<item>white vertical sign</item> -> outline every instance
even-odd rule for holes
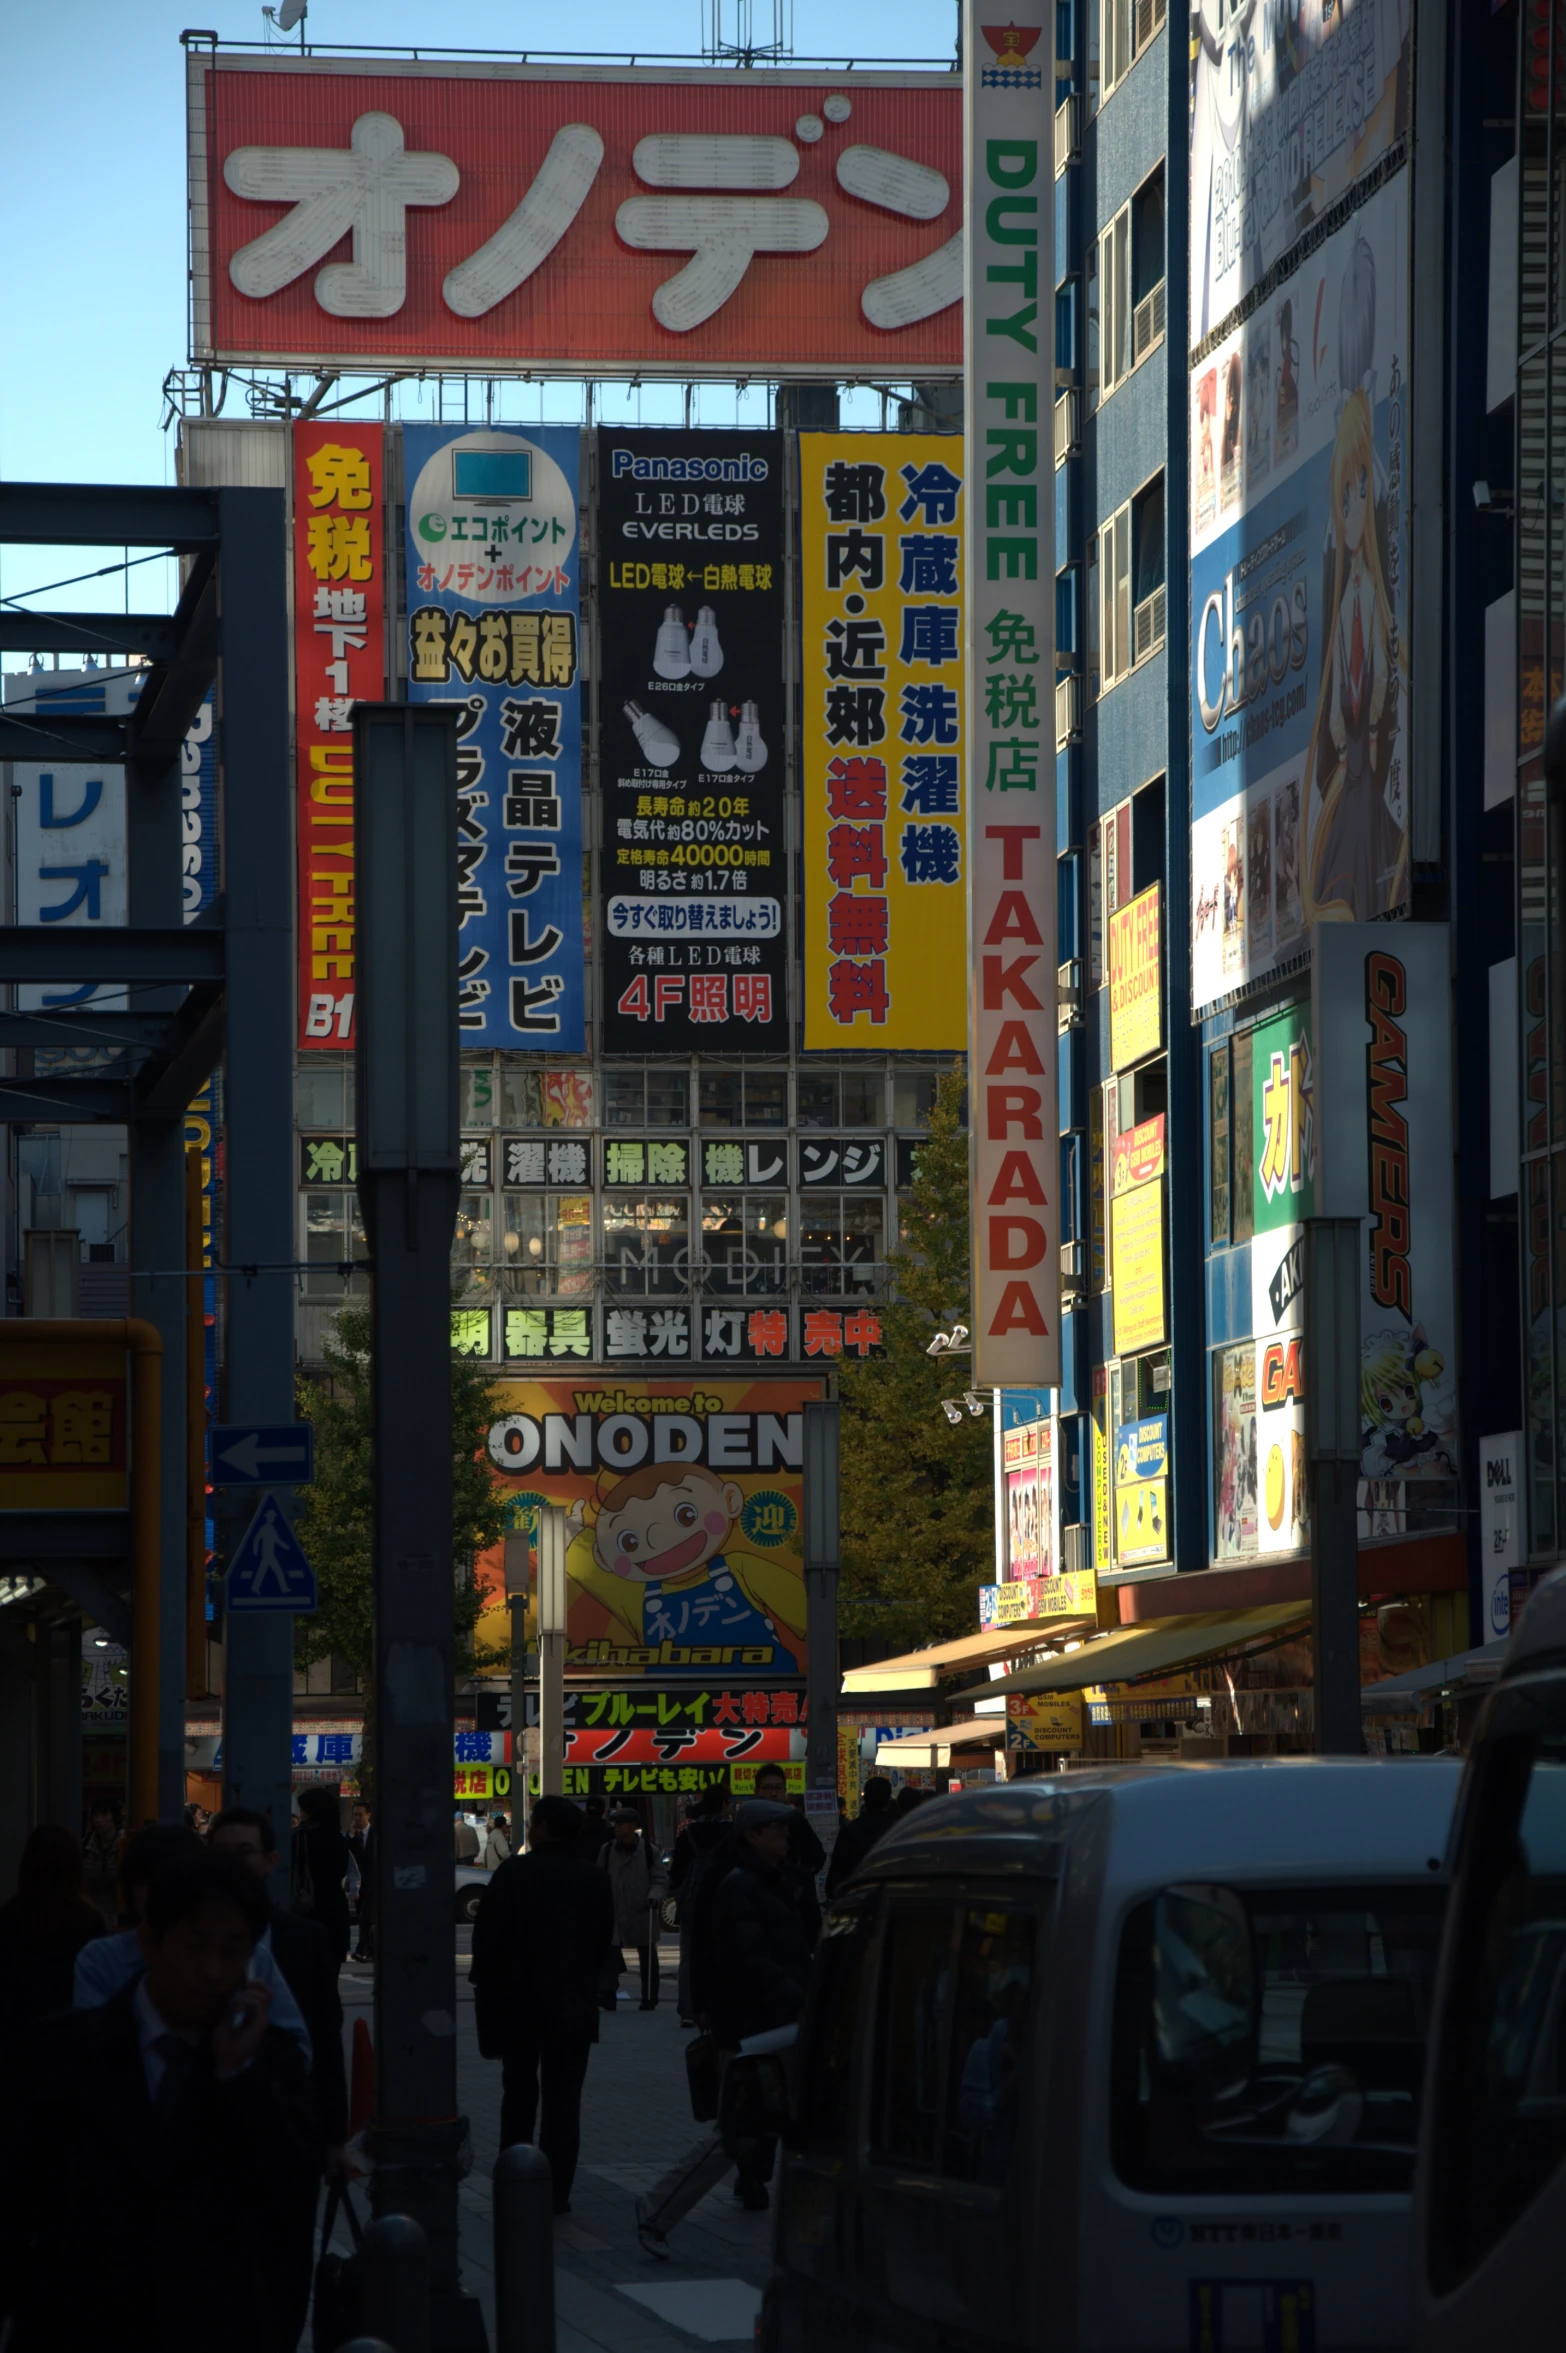
[[[1482,1620],[1477,1639],[1486,1644],[1503,1639],[1511,1632],[1510,1571],[1523,1563],[1521,1473],[1523,1458],[1522,1432],[1480,1438],[1479,1442],[1481,1587]]]
[[[970,952],[969,1042],[975,1378],[979,1385],[1053,1387],[1061,1378],[1059,1286],[1054,684],[1053,405],[1054,390],[1053,209],[1054,4],[1027,0],[987,27],[972,0],[964,0],[966,237],[965,258],[967,884]]]

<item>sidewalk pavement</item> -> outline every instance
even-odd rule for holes
[[[661,1948],[663,1978],[657,2011],[638,2011],[639,1982],[629,1969],[622,1978],[618,2012],[601,2014],[601,2037],[590,2061],[582,2105],[582,2148],[570,2215],[555,2224],[557,2353],[676,2353],[679,2348],[750,2341],[762,2287],[771,2269],[772,2216],[745,2214],[732,2195],[732,2174],[670,2236],[670,2261],[659,2262],[642,2253],[635,2236],[633,2204],[706,2130],[691,2119],[683,2058],[689,2035],[680,2029],[675,2004],[677,1948]],[[480,2299],[493,2348],[493,2266],[490,2174],[498,2148],[500,2067],[478,2055],[467,1972],[470,1931],[458,1929],[458,2100],[472,2127],[475,2167],[459,2188],[463,2285]],[[358,2015],[371,2022],[372,1970],[351,1963],[342,1971],[341,1988],[348,2034]],[[341,2225],[334,2243],[348,2247]]]

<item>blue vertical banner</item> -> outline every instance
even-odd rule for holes
[[[585,1051],[580,669],[579,438],[577,428],[467,429],[409,424],[402,427],[407,505],[408,690],[411,701],[455,703],[459,728],[459,1025],[461,1046]]]

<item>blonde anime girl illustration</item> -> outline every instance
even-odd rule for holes
[[[1308,920],[1369,920],[1400,904],[1406,893],[1408,848],[1400,797],[1388,789],[1405,658],[1400,646],[1394,659],[1396,625],[1384,578],[1382,536],[1386,527],[1384,488],[1379,496],[1373,420],[1376,264],[1367,241],[1356,238],[1344,275],[1339,314],[1339,379],[1342,403],[1331,462],[1320,690],[1305,771],[1308,841],[1304,896]]]

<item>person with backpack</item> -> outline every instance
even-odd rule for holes
[[[649,1845],[634,1807],[617,1807],[610,1818],[611,1837],[597,1859],[608,1878],[614,1902],[615,1934],[622,1958],[627,1945],[637,1950],[641,1983],[640,2009],[647,2011],[657,2008],[659,1983],[658,1914],[670,1886],[663,1858]]]
[[[675,1896],[679,1933],[679,1958],[677,2010],[681,2027],[694,2028],[696,2022],[692,1984],[692,1917],[699,1887],[717,1851],[731,1834],[729,1787],[722,1781],[705,1786],[675,1842],[670,1869],[670,1884]]]

